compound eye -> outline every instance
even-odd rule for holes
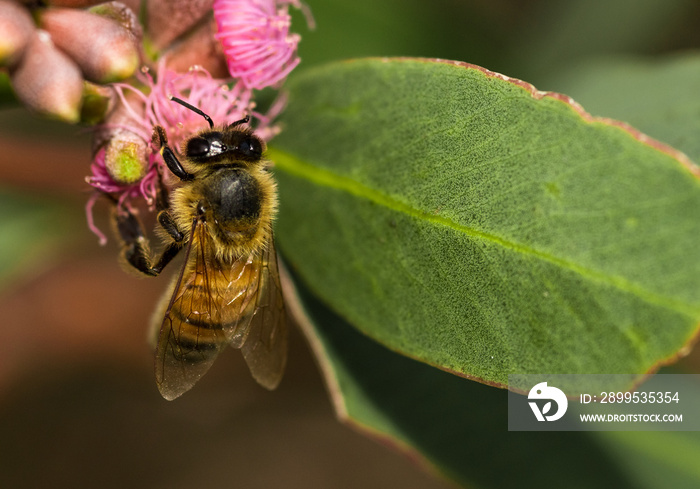
[[[188,140],[186,152],[188,157],[200,157],[205,156],[209,153],[210,149],[210,143],[205,139],[201,137],[196,137]]]
[[[262,155],[262,146],[260,140],[255,137],[247,137],[240,142],[238,149],[241,155],[250,158],[260,158]]]

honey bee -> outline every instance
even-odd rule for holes
[[[122,243],[122,255],[127,263],[146,275],[155,276],[184,248],[184,264],[157,308],[153,321],[156,383],[163,397],[171,401],[188,390],[203,376],[226,345],[240,349],[253,377],[265,388],[274,389],[281,379],[286,362],[287,350],[286,320],[271,225],[277,210],[276,185],[263,158],[265,143],[248,127],[249,117],[216,128],[211,118],[199,109],[173,96],[174,101],[204,117],[210,126],[184,141],[180,152],[182,159],[169,147],[165,131],[161,126],[154,127],[153,141],[171,173],[180,180],[179,184],[170,192],[161,184],[157,230],[164,240],[164,249],[158,258],[154,259],[140,222],[130,210],[119,206],[113,214],[117,233]]]

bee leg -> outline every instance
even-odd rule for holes
[[[115,217],[117,229],[123,243],[122,254],[127,263],[146,275],[153,276],[157,276],[163,269],[177,254],[182,247],[182,240],[172,242],[167,246],[158,259],[155,265],[152,265],[150,247],[142,229],[142,225],[133,213],[127,209],[115,209]]]
[[[164,183],[162,175],[158,170],[157,186],[156,193],[156,208],[159,212],[162,211],[169,210],[170,206],[170,192]]]
[[[169,212],[163,210],[158,213],[157,218],[159,223],[173,240],[173,242],[168,245],[162,253],[157,263],[152,268],[153,272],[160,273],[165,266],[175,257],[182,247],[184,242],[185,236],[179,229],[175,221]]]
[[[159,212],[157,217],[158,221],[163,228],[173,240],[177,243],[181,245],[184,240],[184,234],[178,228],[176,223],[170,213],[165,210]]]
[[[167,136],[164,129],[160,126],[155,126],[152,141],[155,146],[159,147],[161,156],[172,173],[182,180],[192,180],[194,176],[186,171],[181,164],[172,150],[168,145],[167,140]]]
[[[117,231],[123,243],[122,251],[122,255],[127,262],[136,269],[148,275],[156,275],[150,271],[152,269],[149,256],[148,244],[143,232],[141,224],[133,213],[125,209],[116,207],[114,212]]]
[[[158,275],[163,269],[178,253],[182,247],[180,243],[173,242],[168,245],[163,252],[157,263],[151,268],[151,272],[153,272],[153,275]]]

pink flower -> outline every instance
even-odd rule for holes
[[[229,124],[248,115],[257,119],[256,134],[267,141],[279,131],[271,122],[284,106],[284,98],[280,97],[265,116],[254,111],[253,90],[278,85],[299,62],[296,51],[300,36],[289,32],[291,19],[288,13],[289,4],[303,10],[311,27],[313,23],[309,10],[298,0],[214,0],[213,8],[218,32],[215,36],[221,43],[232,80],[216,80],[203,68],[195,66],[186,73],[178,73],[167,68],[167,50],[152,73],[146,70],[137,74],[133,82],[112,85],[118,98],[118,105],[109,115],[106,122],[96,128],[97,150],[91,168],[92,174],[85,180],[98,191],[87,203],[88,225],[104,244],[106,238],[93,223],[92,208],[100,195],[107,194],[121,208],[125,207],[134,210],[135,201],[143,199],[151,211],[155,208],[156,195],[162,183],[167,187],[176,182],[151,141],[154,125],[164,127],[171,148],[178,153],[183,140],[209,125],[202,116],[170,100],[177,97],[202,110],[218,125]],[[222,62],[220,49],[209,50],[218,53]]]
[[[221,80],[214,79],[203,69],[194,66],[188,73],[177,73],[165,68],[165,61],[160,62],[156,80],[146,70],[137,78],[145,87],[144,92],[128,84],[114,84],[115,89],[123,109],[119,123],[106,123],[98,127],[97,131],[114,131],[115,136],[106,144],[117,144],[122,140],[135,139],[150,149],[143,164],[145,175],[136,182],[120,181],[115,172],[111,171],[106,156],[109,152],[103,147],[96,153],[91,167],[92,175],[86,178],[87,182],[99,191],[88,202],[86,208],[89,228],[99,237],[102,244],[107,239],[94,224],[91,212],[96,200],[103,193],[109,194],[122,206],[130,206],[131,200],[143,198],[151,209],[154,207],[159,175],[170,176],[157,149],[151,146],[153,127],[160,124],[166,131],[170,145],[176,152],[187,137],[208,126],[204,118],[190,110],[170,100],[172,96],[182,98],[208,114],[217,125],[229,124],[250,114],[259,121],[256,133],[265,140],[277,134],[277,128],[269,124],[282,108],[283,100],[273,105],[266,116],[253,111],[252,91],[239,82],[231,88]]]
[[[217,37],[223,46],[231,76],[240,80],[248,88],[260,89],[275,85],[286,77],[289,73],[300,61],[296,53],[300,35],[289,32],[291,21],[288,11],[289,3],[297,8],[303,8],[299,0],[215,0],[213,4],[214,14],[218,29]],[[307,9],[307,19],[311,18]]]
[[[92,175],[86,178],[87,183],[99,190],[90,197],[86,205],[86,212],[89,229],[98,237],[101,245],[106,244],[107,238],[94,223],[92,211],[95,203],[103,193],[112,194],[119,206],[128,205],[130,200],[143,197],[152,207],[157,190],[158,178],[155,160],[151,154],[148,161],[149,169],[145,176],[138,182],[133,184],[123,184],[115,181],[107,170],[105,158],[106,150],[103,146],[97,153],[91,165]]]

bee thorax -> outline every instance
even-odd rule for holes
[[[261,189],[256,179],[247,172],[234,169],[228,169],[214,175],[206,188],[205,195],[207,206],[215,220],[224,228],[228,228],[232,231],[242,228],[246,228],[256,225],[260,217],[261,209]]]

